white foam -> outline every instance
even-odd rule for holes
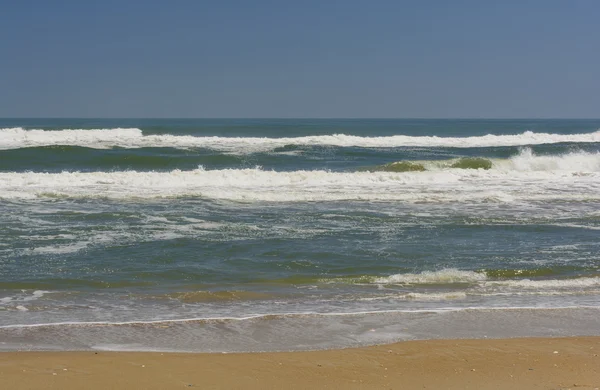
[[[383,148],[396,147],[472,147],[519,146],[558,143],[585,143],[600,142],[600,131],[580,134],[559,134],[526,132],[514,135],[490,135],[467,137],[409,136],[403,135],[372,137],[367,137],[339,134],[315,136],[271,138],[251,137],[206,137],[183,135],[144,135],[140,129],[130,128],[100,129],[31,130],[20,128],[0,128],[0,149],[10,149],[56,145],[80,146],[94,148],[109,148],[113,147],[132,148],[148,147],[205,148],[234,153],[244,153],[263,152],[290,145],[302,146],[313,145],[348,147]]]
[[[578,229],[591,230],[600,230],[600,226],[593,226],[576,224],[568,223],[554,223],[556,224],[552,224],[552,226],[556,226],[574,228]]]
[[[40,197],[72,197],[126,199],[139,199],[189,196],[248,202],[259,201],[283,202],[290,201],[325,201],[348,200],[426,202],[513,202],[525,200],[547,201],[556,200],[600,200],[600,173],[593,172],[583,176],[567,172],[533,172],[482,170],[455,170],[398,173],[388,172],[332,172],[319,170],[311,171],[277,172],[258,169],[229,169],[208,171],[199,169],[191,171],[149,172],[124,171],[118,172],[64,172],[58,173],[14,172],[0,173],[0,198],[11,199],[32,199]]]
[[[24,289],[21,293],[15,296],[9,296],[0,298],[0,304],[5,305],[16,302],[25,302],[34,301],[42,297],[47,294],[51,293],[50,291],[38,290],[33,291],[30,296]]]
[[[455,269],[444,269],[437,271],[426,271],[414,274],[397,274],[385,277],[378,278],[373,282],[380,284],[442,284],[465,283],[475,283],[487,280],[487,278],[485,274],[473,271],[467,271]]]
[[[28,248],[6,251],[8,257],[13,256],[36,255],[57,255],[73,253],[116,243],[122,244],[163,241],[187,237],[196,237],[221,228],[226,224],[190,218],[194,223],[181,224],[161,217],[147,216],[145,220],[146,224],[140,226],[133,233],[125,228],[113,231],[83,232],[79,231],[78,226],[70,226],[69,228],[77,230],[79,234],[65,234],[60,238],[69,238],[73,242],[51,245],[38,245],[37,240],[45,241],[54,239],[54,236],[49,237],[41,235],[23,235],[22,239],[28,239],[33,241]]]
[[[600,153],[592,153],[580,151],[559,155],[537,155],[529,148],[523,148],[519,154],[504,161],[494,161],[494,168],[497,169],[521,171],[557,171],[580,172],[600,172]]]
[[[596,288],[600,286],[600,277],[586,277],[562,279],[490,279],[485,273],[448,268],[437,271],[426,271],[419,273],[397,274],[374,279],[373,283],[393,285],[432,284],[471,284],[467,291],[471,293],[480,293],[487,294],[500,291],[513,293],[534,291],[546,293],[550,291],[579,291],[585,289]],[[408,293],[409,297],[414,295],[415,298],[426,299],[430,294],[435,300],[438,293]],[[463,291],[441,292],[442,296],[454,294],[463,294]]]
[[[88,247],[88,243],[84,242],[76,242],[71,244],[63,245],[39,246],[32,249],[24,250],[23,249],[22,253],[35,254],[48,254],[57,255],[62,254],[75,253],[85,249]]]
[[[84,130],[76,129],[54,130],[37,130],[39,129],[26,130],[22,128],[6,128],[0,130],[0,149],[14,149],[28,147],[51,146],[55,145],[72,146],[83,146],[93,148],[107,148],[118,146],[130,145],[133,147],[143,137],[141,129],[129,128],[99,129]]]
[[[490,281],[486,282],[486,285],[491,286],[503,286],[515,288],[539,290],[542,289],[581,289],[600,286],[600,277],[582,277],[584,278],[560,279],[534,280],[527,279],[511,280],[504,280]]]
[[[92,350],[104,351],[119,352],[126,352],[145,351],[147,347],[142,344],[98,344],[90,346]],[[148,349],[148,352],[169,352],[169,350],[152,349]]]
[[[516,171],[519,172],[570,172],[582,174],[593,172],[600,172],[600,153],[593,153],[582,151],[575,151],[568,153],[556,155],[538,155],[533,152],[531,148],[525,147],[520,150],[518,154],[509,158],[502,159],[496,158],[488,159],[484,157],[482,158],[488,160],[493,164],[491,169],[506,172]],[[419,160],[410,162],[421,165],[428,171],[458,169],[464,168],[452,168],[453,165],[461,160],[461,158],[453,158],[446,160]]]
[[[454,292],[438,293],[407,293],[406,298],[423,301],[436,301],[451,300],[464,299],[468,296],[465,292],[459,291]]]

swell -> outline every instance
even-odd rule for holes
[[[144,135],[141,129],[133,128],[97,129],[31,130],[20,128],[0,129],[0,149],[15,149],[29,147],[60,145],[81,146],[99,149],[118,147],[125,148],[160,147],[168,147],[184,149],[203,148],[243,154],[269,151],[291,145],[311,145],[374,148],[413,147],[448,147],[455,148],[478,147],[519,146],[562,143],[600,143],[600,131],[589,133],[569,134],[536,133],[529,131],[513,135],[489,135],[463,137],[415,136],[401,135],[369,137],[340,134],[274,138],[260,137],[232,137],[180,135],[161,134],[157,135]]]
[[[88,147],[76,146],[53,145],[51,146],[40,146],[0,151],[0,171],[40,171],[44,172],[70,170],[90,171],[136,170],[141,171],[182,169],[187,170],[196,169],[200,165],[213,168],[244,165],[245,160],[236,155],[226,154],[217,154],[197,151],[193,153],[182,150],[170,148],[159,148],[121,149],[100,150]]]

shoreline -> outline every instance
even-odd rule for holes
[[[465,310],[359,313],[344,315],[316,315],[312,314],[284,315],[271,315],[252,319],[164,321],[148,323],[102,324],[65,324],[48,326],[0,327],[0,352],[31,351],[145,352],[172,353],[238,353],[316,351],[374,346],[414,340],[497,339],[540,337],[600,336],[600,308],[579,307],[575,308],[527,309],[469,309]]]
[[[242,389],[287,388],[325,388],[342,389],[353,388],[418,389],[422,388],[473,389],[600,389],[600,336],[587,337],[418,340],[366,347],[312,351],[231,353],[108,352],[101,351],[69,352],[0,352],[0,388],[15,389],[43,388],[52,389],[123,389],[238,388]]]

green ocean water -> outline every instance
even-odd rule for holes
[[[507,337],[521,334],[519,319],[540,321],[539,334],[597,334],[600,300],[600,120],[332,120],[256,119],[217,120],[85,119],[0,119],[0,349],[21,349],[244,350],[325,348],[412,338],[458,337],[492,335]],[[439,327],[441,317],[449,326]]]

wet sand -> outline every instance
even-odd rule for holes
[[[0,389],[180,389],[187,388],[210,389],[460,389],[600,389],[600,337],[573,337],[569,338],[537,338],[485,340],[442,340],[410,341],[371,347],[308,352],[205,354],[114,352],[14,352],[0,353]]]

